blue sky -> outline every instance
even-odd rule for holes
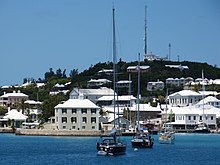
[[[148,52],[165,57],[168,53],[168,46],[171,42],[171,60],[177,60],[178,54],[180,60],[204,62],[220,67],[220,0],[9,0],[0,0],[0,85],[9,85],[22,84],[24,78],[44,78],[44,74],[52,67],[55,72],[58,68],[67,69],[67,75],[73,69],[78,69],[80,72],[99,62],[112,61],[111,48],[112,6],[113,2],[116,9],[117,47],[117,57],[127,62],[138,60],[137,54],[140,52],[143,58],[144,16],[144,9],[147,4],[147,14]]]

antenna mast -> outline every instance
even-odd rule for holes
[[[171,57],[171,44],[169,42],[169,55],[168,60],[172,59],[171,58],[170,55]]]

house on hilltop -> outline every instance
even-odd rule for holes
[[[203,98],[202,94],[199,93],[191,90],[184,90],[177,92],[170,95],[169,94],[168,100],[169,98],[169,104],[173,107],[186,107],[184,106],[194,105],[199,102]]]
[[[18,89],[18,92],[14,91],[12,92],[14,93],[5,93],[1,96],[0,97],[0,105],[6,107],[14,107],[17,103],[21,103],[23,99],[24,101],[28,99],[28,95],[27,95],[23,93],[21,93]]]
[[[90,100],[94,103],[96,104],[97,100],[103,96],[112,96],[114,95],[114,91],[111,89],[106,87],[102,87],[98,89],[86,89],[74,88],[71,92],[69,96],[70,99],[78,99],[80,95],[81,96],[85,99],[89,99]]]

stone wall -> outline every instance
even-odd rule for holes
[[[17,129],[15,133],[16,135],[20,135],[35,136],[100,136],[101,134],[101,132],[99,131],[79,131],[63,130],[57,130],[41,129]]]

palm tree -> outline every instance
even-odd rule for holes
[[[24,111],[28,108],[28,104],[24,102],[27,100],[23,99],[22,98],[21,102],[17,102],[16,105],[16,109],[17,107],[18,111],[22,111],[22,114],[24,114]]]

